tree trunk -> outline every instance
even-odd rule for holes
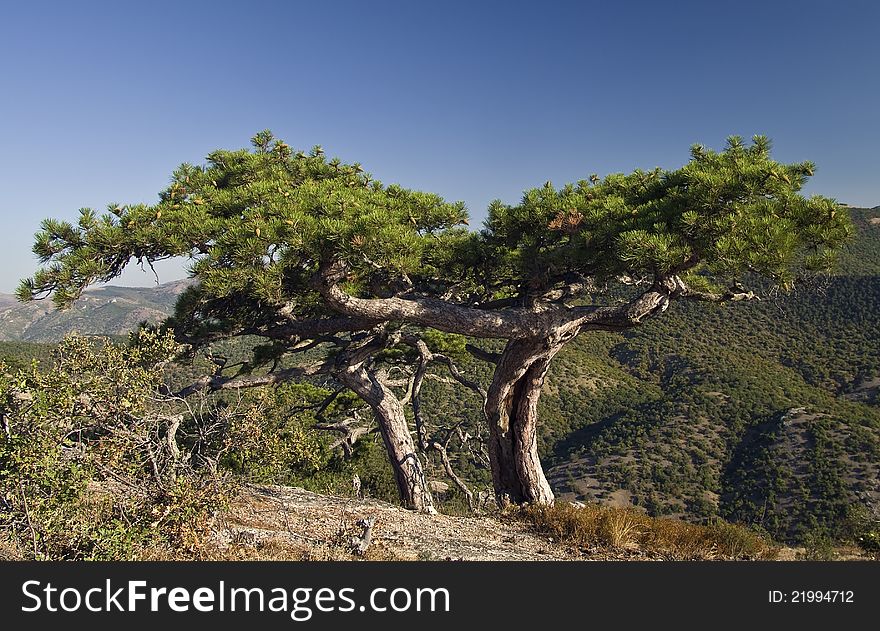
[[[541,338],[524,338],[509,341],[498,362],[488,392],[486,412],[490,430],[489,452],[496,498],[501,502],[551,504],[554,497],[539,460],[537,446],[537,406],[546,373],[552,359],[564,344]]]
[[[394,473],[401,501],[405,507],[423,512],[434,513],[433,503],[424,474],[402,405],[394,393],[380,382],[361,364],[348,366],[338,374],[338,378],[371,406],[375,414],[378,424]]]

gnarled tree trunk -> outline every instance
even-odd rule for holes
[[[490,429],[489,452],[496,497],[502,502],[551,504],[555,498],[539,461],[537,445],[537,406],[546,373],[552,359],[564,344],[545,338],[522,338],[509,341],[497,364],[489,390],[485,409]]]
[[[546,373],[552,359],[566,343],[583,331],[595,330],[620,331],[639,325],[646,319],[665,311],[673,297],[689,297],[714,300],[747,299],[745,294],[709,294],[690,290],[677,274],[692,268],[699,263],[699,258],[693,256],[671,273],[656,275],[650,287],[625,303],[605,306],[587,305],[575,306],[551,305],[553,291],[537,297],[533,304],[518,308],[480,309],[427,298],[362,298],[350,295],[339,285],[348,272],[345,262],[337,260],[325,260],[315,278],[315,285],[331,307],[345,315],[370,321],[400,320],[448,332],[476,337],[509,340],[498,361],[484,408],[490,428],[489,452],[496,495],[501,502],[504,497],[515,503],[552,503],[553,495],[540,464],[537,452],[537,406]]]
[[[368,371],[363,362],[355,365],[350,365],[341,370],[337,376],[342,382],[370,405],[376,416],[377,421],[394,473],[401,501],[405,507],[423,512],[434,513],[433,502],[409,427],[402,404],[393,392]]]

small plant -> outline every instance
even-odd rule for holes
[[[836,556],[832,539],[826,532],[819,530],[814,530],[807,533],[803,539],[804,548],[803,557],[806,560],[819,561],[830,561],[834,560]]]
[[[614,548],[623,548],[637,541],[643,530],[644,518],[634,510],[630,509],[605,510],[599,528],[600,538],[608,545]]]
[[[880,559],[880,520],[863,505],[855,505],[850,507],[846,520],[848,539],[854,543],[865,553],[874,559]]]
[[[880,525],[872,530],[870,530],[863,533],[857,538],[857,543],[864,552],[872,556],[875,560],[880,559]]]

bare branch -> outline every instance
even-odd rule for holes
[[[557,331],[562,335],[572,337],[582,330],[597,330],[620,331],[639,325],[645,319],[665,311],[674,297],[681,295],[686,288],[677,275],[656,278],[650,288],[635,298],[621,305],[597,307],[581,307],[570,310],[575,315],[584,314],[573,318]]]
[[[226,377],[215,375],[202,377],[192,384],[175,393],[165,392],[176,398],[185,398],[197,392],[226,390],[233,389],[256,387],[281,383],[299,378],[321,374],[329,374],[333,369],[335,364],[331,359],[323,362],[305,367],[296,367],[284,369],[262,375],[237,377]]]
[[[501,357],[501,354],[488,351],[468,343],[464,347],[470,354],[476,358],[489,363],[497,364]]]
[[[438,452],[444,469],[447,475],[465,495],[470,509],[475,510],[474,495],[462,478],[456,474],[448,455],[448,448],[455,431],[459,430],[458,434],[461,438],[460,423],[447,431],[445,438],[442,442],[436,439],[429,438],[427,427],[422,414],[421,399],[421,388],[427,373],[429,363],[438,362],[445,364],[455,380],[478,393],[484,405],[487,397],[486,391],[478,384],[464,377],[449,356],[431,352],[424,340],[416,336],[403,334],[401,338],[403,342],[413,347],[419,355],[419,362],[414,377],[411,391],[413,412],[420,448],[424,450],[429,448]]]
[[[743,291],[738,287],[733,287],[722,293],[710,292],[692,289],[683,284],[683,291],[679,294],[682,298],[694,300],[713,302],[734,302],[755,300],[760,301],[760,297],[752,291]]]
[[[340,394],[346,390],[345,388],[340,388],[336,390],[321,403],[316,412],[316,418],[322,419],[324,414],[329,407],[336,399]]]
[[[485,404],[487,395],[486,391],[480,384],[465,377],[456,366],[452,359],[445,355],[434,353],[433,360],[444,363],[455,380],[461,384],[477,393]]]
[[[353,450],[354,446],[359,439],[373,430],[367,423],[362,425],[363,421],[356,410],[352,412],[352,416],[340,421],[334,423],[320,422],[313,425],[312,428],[317,430],[332,431],[341,433],[342,437],[335,441],[330,445],[330,449],[342,448],[346,458],[350,458],[353,454]]]
[[[312,339],[335,334],[369,330],[381,324],[381,320],[358,317],[341,316],[322,319],[306,320],[289,320],[282,324],[273,326],[257,327],[252,330],[252,334],[283,340],[296,338],[303,339]]]
[[[443,443],[436,441],[431,442],[430,446],[439,453],[442,465],[447,475],[465,495],[470,509],[474,512],[475,506],[474,495],[463,479],[458,476],[454,470],[448,455],[448,439]]]

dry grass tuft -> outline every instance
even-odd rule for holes
[[[512,516],[526,523],[539,534],[551,537],[557,542],[583,550],[606,548],[614,550],[634,550],[668,560],[757,559],[774,559],[779,547],[746,528],[720,521],[705,526],[697,525],[670,518],[652,518],[633,508],[616,508],[597,505],[576,506],[568,503],[558,503],[551,506],[531,506],[513,511]]]

